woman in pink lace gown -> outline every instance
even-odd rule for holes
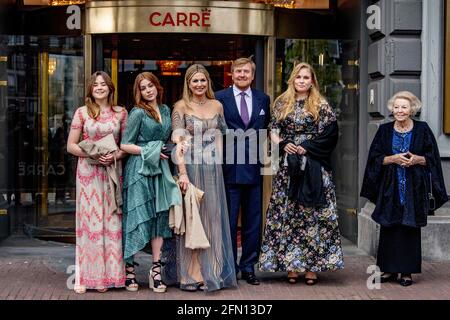
[[[76,208],[76,259],[75,282],[74,290],[78,293],[84,293],[88,289],[95,289],[100,292],[105,292],[109,288],[125,287],[125,273],[122,248],[122,212],[120,207],[115,211],[112,206],[112,201],[115,193],[109,186],[106,167],[114,163],[114,158],[112,154],[100,157],[98,165],[88,163],[86,154],[77,144],[82,140],[88,139],[95,141],[101,139],[112,132],[118,146],[127,118],[127,112],[123,107],[113,106],[113,100],[115,88],[109,76],[105,72],[97,71],[91,76],[87,88],[86,105],[77,109],[73,117],[67,146],[68,152],[78,157],[78,161],[76,173],[76,191],[77,195]],[[125,154],[119,150],[116,154],[117,166],[122,178],[121,161]]]

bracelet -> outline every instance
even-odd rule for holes
[[[187,175],[187,172],[181,172],[180,171],[179,176],[183,175]]]

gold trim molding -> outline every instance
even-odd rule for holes
[[[23,3],[26,7],[27,5],[38,6],[59,6],[78,5],[83,4],[87,1],[85,0],[23,0]]]
[[[272,5],[272,6],[290,9],[330,9],[330,0],[254,0],[251,2],[263,3]]]
[[[86,6],[86,34],[137,33],[159,32],[164,33],[200,33],[274,36],[274,8],[270,5],[233,1],[153,1],[133,0],[131,1],[87,1]]]

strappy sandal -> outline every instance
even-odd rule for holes
[[[298,281],[299,276],[298,278],[298,276],[292,277],[293,276],[289,276],[287,277],[288,283],[292,284],[296,284]]]
[[[318,281],[318,279],[317,274],[315,278],[307,277],[306,274],[304,280],[306,285],[315,285]]]
[[[135,292],[139,290],[139,285],[136,280],[136,277],[135,270],[134,266],[139,266],[139,264],[135,262],[131,263],[126,263],[125,269],[126,273],[125,287],[127,291]]]
[[[166,292],[167,287],[165,283],[161,280],[161,267],[165,264],[159,260],[155,262],[154,261],[152,266],[151,271],[149,274],[149,285],[150,289],[153,289],[153,291],[158,293],[162,293]],[[156,279],[156,278],[159,274],[160,279]]]
[[[104,287],[104,288],[95,289],[100,293],[104,293],[108,291],[108,288]]]
[[[203,291],[207,290],[207,288],[204,282],[198,282],[194,283],[182,284],[180,286],[180,290],[190,292]]]
[[[196,292],[198,290],[198,286],[197,283],[188,283],[184,284],[180,284],[180,290],[188,292]]]
[[[207,288],[205,284],[203,283],[205,282],[197,282],[196,284],[198,292],[199,291],[203,291],[207,290]]]
[[[296,284],[298,281],[299,276],[297,272],[295,277],[291,274],[289,274],[290,273],[291,273],[290,271],[288,274],[287,278],[288,282],[288,283],[292,284]],[[295,272],[292,272],[292,274],[293,273]]]
[[[310,285],[310,286],[314,285],[318,282],[318,278],[306,278],[305,276],[305,284]]]

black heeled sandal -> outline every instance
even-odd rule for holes
[[[318,281],[318,279],[317,274],[315,278],[307,277],[306,274],[304,279],[305,283],[305,284],[310,286],[315,285]]]
[[[205,286],[204,282],[200,281],[200,282],[193,283],[183,284],[180,285],[180,289],[183,291],[191,292],[202,291],[206,291],[207,289],[206,284]]]
[[[151,270],[149,274],[149,285],[150,289],[153,289],[153,291],[158,293],[162,293],[166,292],[167,287],[165,283],[162,281],[161,276],[161,267],[165,264],[159,260],[155,262],[154,261]],[[158,274],[160,279],[154,279],[158,276]]]
[[[133,264],[127,263],[126,263],[125,267],[126,275],[125,286],[127,291],[135,292],[139,290],[139,285],[136,280],[136,277],[135,270],[134,266],[139,266],[139,264],[135,262],[131,263]]]
[[[305,284],[310,286],[314,285],[318,282],[318,278],[305,278]]]
[[[198,282],[196,283],[197,287],[197,290],[200,291],[206,291],[207,289],[206,284],[205,286],[204,282]]]
[[[180,283],[180,288],[182,291],[191,292],[196,292],[198,290],[198,286],[197,283],[182,283],[181,285]]]
[[[298,272],[297,274],[296,272],[296,276],[291,275],[293,274],[289,275],[289,272],[287,277],[288,283],[292,284],[296,284],[298,282],[299,278]]]

